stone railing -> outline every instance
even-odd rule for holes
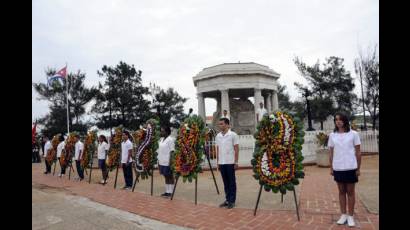
[[[302,153],[304,157],[303,163],[316,163],[316,150],[318,147],[316,143],[316,135],[321,132],[328,134],[332,132],[330,129],[326,131],[305,131],[304,142],[302,149]],[[253,135],[239,135],[239,158],[238,162],[239,166],[244,167],[250,167],[251,163],[250,162],[253,156],[255,139],[254,139]],[[361,142],[361,152],[366,153],[378,153],[378,131],[359,131]],[[216,159],[211,159],[211,163],[212,167],[216,167]],[[207,161],[205,160],[202,165],[205,168],[209,168]]]

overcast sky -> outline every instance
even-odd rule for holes
[[[193,84],[192,77],[206,67],[228,62],[254,62],[266,65],[281,74],[279,83],[286,86],[292,100],[300,96],[293,86],[294,81],[303,82],[292,60],[296,55],[309,64],[313,64],[319,59],[322,63],[328,56],[338,56],[344,58],[346,67],[355,78],[353,63],[358,53],[358,47],[366,48],[379,43],[379,3],[375,0],[347,0],[339,1],[325,0],[257,1],[228,1],[206,0],[172,1],[114,0],[110,1],[98,0],[32,0],[32,82],[47,82],[44,70],[48,67],[59,69],[68,63],[68,71],[80,70],[86,73],[86,84],[90,86],[98,83],[97,70],[106,65],[114,66],[121,60],[143,71],[142,77],[145,87],[150,81],[164,88],[173,87],[183,96],[189,98],[185,105],[186,112],[191,107],[197,112],[196,90]],[[37,100],[38,95],[32,89],[32,112],[33,120],[48,113],[47,102]],[[209,98],[206,102],[206,112],[209,116],[215,109],[215,102]]]

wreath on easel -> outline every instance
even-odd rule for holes
[[[62,151],[60,158],[60,163],[61,167],[66,167],[71,160],[74,155],[75,147],[75,133],[70,133],[66,139],[64,148]]]
[[[106,166],[109,171],[111,171],[115,168],[119,166],[119,162],[121,155],[121,149],[122,133],[123,129],[120,125],[120,127],[115,128],[115,133],[111,140],[110,141],[110,145],[107,156],[106,161]]]
[[[258,126],[255,135],[256,142],[254,156],[251,162],[253,166],[254,178],[258,180],[260,184],[264,187],[265,191],[279,192],[284,195],[287,190],[294,191],[294,186],[299,184],[299,179],[304,177],[303,167],[302,163],[303,157],[301,152],[302,148],[304,133],[301,121],[297,118],[293,118],[289,114],[281,112],[277,112],[268,116],[264,116]]]
[[[49,149],[48,149],[47,153],[46,160],[50,166],[53,164],[56,159],[57,147],[59,143],[59,135],[55,135],[52,140],[51,143],[52,147]]]
[[[82,154],[81,161],[81,167],[84,169],[89,167],[89,163],[91,162],[93,154],[96,152],[97,148],[96,144],[97,136],[97,132],[95,131],[90,131],[86,137],[85,139],[84,148],[84,153]]]
[[[177,177],[182,176],[183,178],[183,183],[187,181],[192,182],[192,179],[197,179],[198,173],[202,172],[201,164],[204,152],[204,123],[201,117],[194,115],[193,116],[186,118],[178,130],[178,135],[175,148],[175,153],[172,157],[172,162],[171,166],[172,170]]]
[[[135,148],[134,155],[135,153],[134,159],[134,163],[135,167],[134,168],[136,172],[136,177],[141,176],[142,179],[146,179],[150,176],[152,176],[152,171],[157,161],[157,154],[158,144],[160,133],[159,122],[155,119],[149,119],[144,126],[144,127],[132,133],[132,136],[134,140]]]

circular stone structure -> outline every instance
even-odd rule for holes
[[[266,66],[252,62],[245,63],[225,63],[205,68],[195,76],[193,78],[193,83],[197,90],[198,108],[198,113],[205,121],[205,98],[214,98],[217,102],[217,110],[213,115],[213,126],[215,127],[218,119],[221,115],[223,110],[227,110],[231,121],[231,128],[241,135],[254,134],[256,126],[256,112],[259,107],[259,103],[262,102],[269,113],[278,110],[278,103],[277,92],[278,88],[277,83],[280,74]],[[249,96],[254,98],[254,104],[249,100]]]

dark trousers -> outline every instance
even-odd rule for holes
[[[39,151],[34,152],[36,153],[36,155],[37,161],[35,162],[40,163],[41,163],[41,158],[39,152]]]
[[[108,177],[108,172],[106,166],[105,159],[100,159],[98,160],[99,168],[100,168],[102,172],[102,176],[103,180],[106,180]]]
[[[130,163],[122,163],[122,167],[124,176],[125,183],[127,187],[132,187],[133,183],[133,177],[132,168],[132,164]]]
[[[61,174],[65,174],[65,171],[66,167],[65,166],[63,167],[60,162],[60,158],[58,158],[58,162],[60,166],[61,170]]]
[[[46,172],[50,173],[51,171],[51,166],[46,159],[44,159],[45,161],[46,168]]]
[[[77,172],[80,178],[83,179],[84,179],[84,178],[83,170],[81,166],[81,161],[77,160],[76,159],[76,164]]]
[[[32,163],[38,162],[37,161],[37,159],[36,154],[33,150],[32,153]]]
[[[226,199],[227,202],[231,203],[235,203],[236,199],[236,184],[235,171],[234,164],[226,164],[222,165],[219,165],[219,169],[223,180]]]

